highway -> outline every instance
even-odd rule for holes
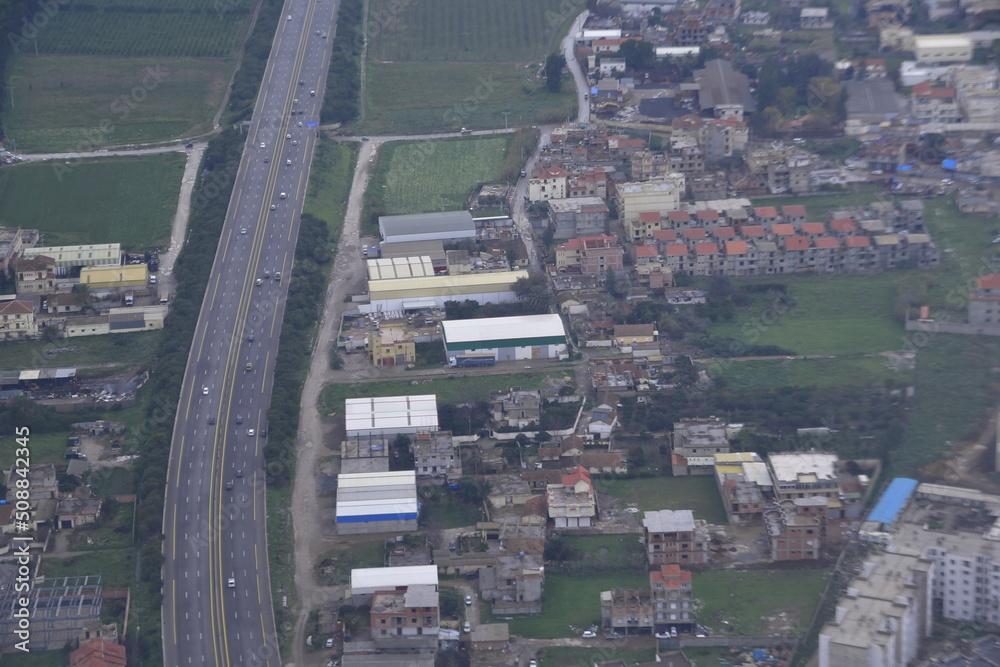
[[[165,495],[164,522],[163,663],[175,667],[190,665],[279,665],[267,559],[264,448],[275,359],[310,166],[317,140],[319,114],[331,52],[336,4],[334,0],[290,0],[285,4],[263,79],[220,240],[187,363],[175,423]]]

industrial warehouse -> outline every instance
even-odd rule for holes
[[[567,344],[565,331],[561,317],[556,314],[535,315],[443,321],[442,328],[445,351],[451,365],[462,365],[452,361],[464,355],[493,355],[495,361],[506,361],[540,359],[567,359]]]
[[[415,470],[404,471],[342,474],[338,477],[336,511],[336,529],[338,534],[350,534],[388,532],[404,532],[417,530],[418,507]]]

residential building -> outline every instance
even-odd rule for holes
[[[565,358],[567,354],[566,334],[561,317],[555,314],[534,315],[464,320],[448,320],[441,323],[445,355],[450,358],[458,354],[493,354],[497,361]]]
[[[557,270],[575,273],[593,277],[604,277],[608,270],[621,271],[624,267],[624,252],[615,236],[602,235],[573,238],[555,247],[556,265]]]
[[[654,624],[655,609],[650,589],[615,589],[601,592],[601,624],[604,632],[615,632],[621,635],[648,634],[652,632]]]
[[[491,408],[492,418],[495,424],[523,429],[530,424],[538,424],[540,420],[542,399],[540,390],[523,390],[519,388],[511,388],[506,391],[499,391],[491,392]]]
[[[38,238],[38,230],[23,230],[19,228],[5,227],[0,227],[0,270],[8,272],[16,260],[22,257],[26,245],[30,247]]]
[[[800,10],[799,25],[801,29],[814,30],[825,30],[832,29],[833,23],[828,16],[829,12],[828,8],[822,7],[807,7]]]
[[[512,555],[502,555],[495,558],[492,565],[479,568],[479,587],[482,598],[491,602],[494,615],[541,613],[544,584],[544,570],[542,554],[523,553]]]
[[[856,667],[860,665],[877,665],[887,667],[908,667],[917,657],[921,641],[930,636],[932,624],[931,586],[935,579],[930,562],[910,552],[880,552],[873,553],[861,566],[861,573],[848,584],[847,593],[838,600],[833,620],[825,625],[819,634],[818,667]]]
[[[37,294],[52,294],[56,289],[55,263],[52,258],[44,255],[38,255],[31,258],[21,258],[15,261],[16,291],[18,295]]]
[[[546,489],[546,496],[549,518],[554,522],[556,529],[566,529],[590,527],[597,514],[597,500],[589,472],[581,467],[576,467],[573,471],[563,476],[560,483],[548,485]]]
[[[606,234],[608,230],[609,211],[607,205],[602,199],[595,197],[579,197],[575,198],[552,199],[548,200],[549,214],[549,222],[553,231],[553,239],[562,240],[585,236],[594,236]]]
[[[646,230],[636,225],[640,212],[653,212],[662,213],[679,209],[681,198],[685,192],[686,182],[684,174],[671,173],[651,181],[626,183],[618,186],[618,193],[620,209],[619,214],[629,238],[633,243],[639,242],[646,237]]]
[[[508,649],[510,638],[508,623],[491,623],[485,624],[481,623],[471,630],[470,639],[471,648],[474,653],[486,651],[495,652],[504,652]]]
[[[628,465],[626,457],[620,452],[584,452],[577,457],[578,464],[584,468],[592,475],[600,475],[606,473],[616,475],[624,475],[628,473]]]
[[[616,347],[620,348],[642,347],[652,345],[658,346],[658,333],[655,329],[655,324],[651,323],[643,324],[627,324],[615,325],[614,330],[614,343]]]
[[[654,610],[654,631],[658,633],[675,628],[679,633],[692,631],[695,620],[695,616],[691,573],[674,564],[664,564],[650,573],[650,587]]]
[[[415,342],[413,334],[406,332],[402,326],[382,326],[368,334],[369,359],[374,366],[379,367],[411,364],[415,362]]]
[[[12,300],[0,301],[0,340],[14,340],[36,338],[40,335],[38,325],[35,319],[35,305],[31,300]]]
[[[545,166],[535,170],[533,177],[528,179],[528,197],[530,201],[545,201],[553,199],[563,199],[567,197],[567,188],[568,172],[563,168],[556,166]]]
[[[726,433],[726,425],[722,420],[710,418],[708,419],[686,419],[673,424],[673,435],[672,454],[673,474],[677,476],[707,474],[714,474],[714,455],[729,452],[730,447]]]
[[[716,482],[728,516],[731,523],[738,524],[753,523],[762,519],[764,511],[770,504],[773,497],[773,485],[767,465],[756,452],[731,452],[714,455]]]
[[[708,560],[709,533],[704,521],[695,520],[691,510],[661,510],[645,512],[643,520],[643,541],[648,563],[655,566],[666,564],[694,564],[703,563]]]
[[[1000,273],[993,273],[976,278],[976,288],[970,292],[968,300],[968,323],[975,325],[995,325],[1000,324]]]
[[[411,442],[411,448],[414,458],[414,466],[418,479],[436,478],[444,478],[449,482],[457,480],[462,475],[461,461],[455,456],[455,445],[450,431],[422,431],[415,434]]]
[[[616,77],[623,75],[625,73],[626,67],[624,58],[601,58],[598,69],[601,78]]]
[[[911,113],[914,119],[926,123],[955,123],[962,121],[962,115],[957,102],[955,89],[950,87],[933,86],[928,80],[915,85],[912,90],[911,101]]]
[[[821,558],[824,545],[826,517],[828,500],[821,496],[781,500],[763,513],[763,520],[770,544],[772,561],[807,560],[817,560]]]
[[[375,641],[392,637],[421,636],[431,636],[436,640],[440,627],[439,595],[437,585],[408,585],[402,590],[397,589],[376,591],[373,596],[370,613],[370,620],[372,636]]]
[[[709,0],[704,10],[703,16],[705,20],[711,23],[718,23],[729,24],[734,22],[740,17],[742,5],[740,0]]]
[[[55,525],[60,529],[71,529],[83,525],[95,523],[100,516],[102,504],[102,500],[98,498],[91,499],[67,498],[59,501],[56,508]]]
[[[811,452],[793,452],[793,453],[770,454],[768,461],[774,483],[775,496],[780,500],[821,496],[832,501],[839,501],[840,488],[838,477],[838,461],[836,455]]]
[[[107,641],[100,637],[94,637],[85,642],[77,649],[71,652],[69,656],[69,667],[123,667],[127,666],[126,650],[125,646]]]

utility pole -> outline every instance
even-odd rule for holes
[[[499,113],[503,113],[505,120],[505,132],[508,128],[508,117],[510,112],[508,111],[503,111]]]

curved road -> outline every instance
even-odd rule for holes
[[[268,61],[241,162],[230,166],[236,173],[236,181],[187,364],[174,429],[164,508],[163,644],[165,665],[279,665],[267,559],[265,481],[262,449],[280,331],[310,164],[317,139],[317,123],[330,56],[336,3],[329,0],[286,3]]]

